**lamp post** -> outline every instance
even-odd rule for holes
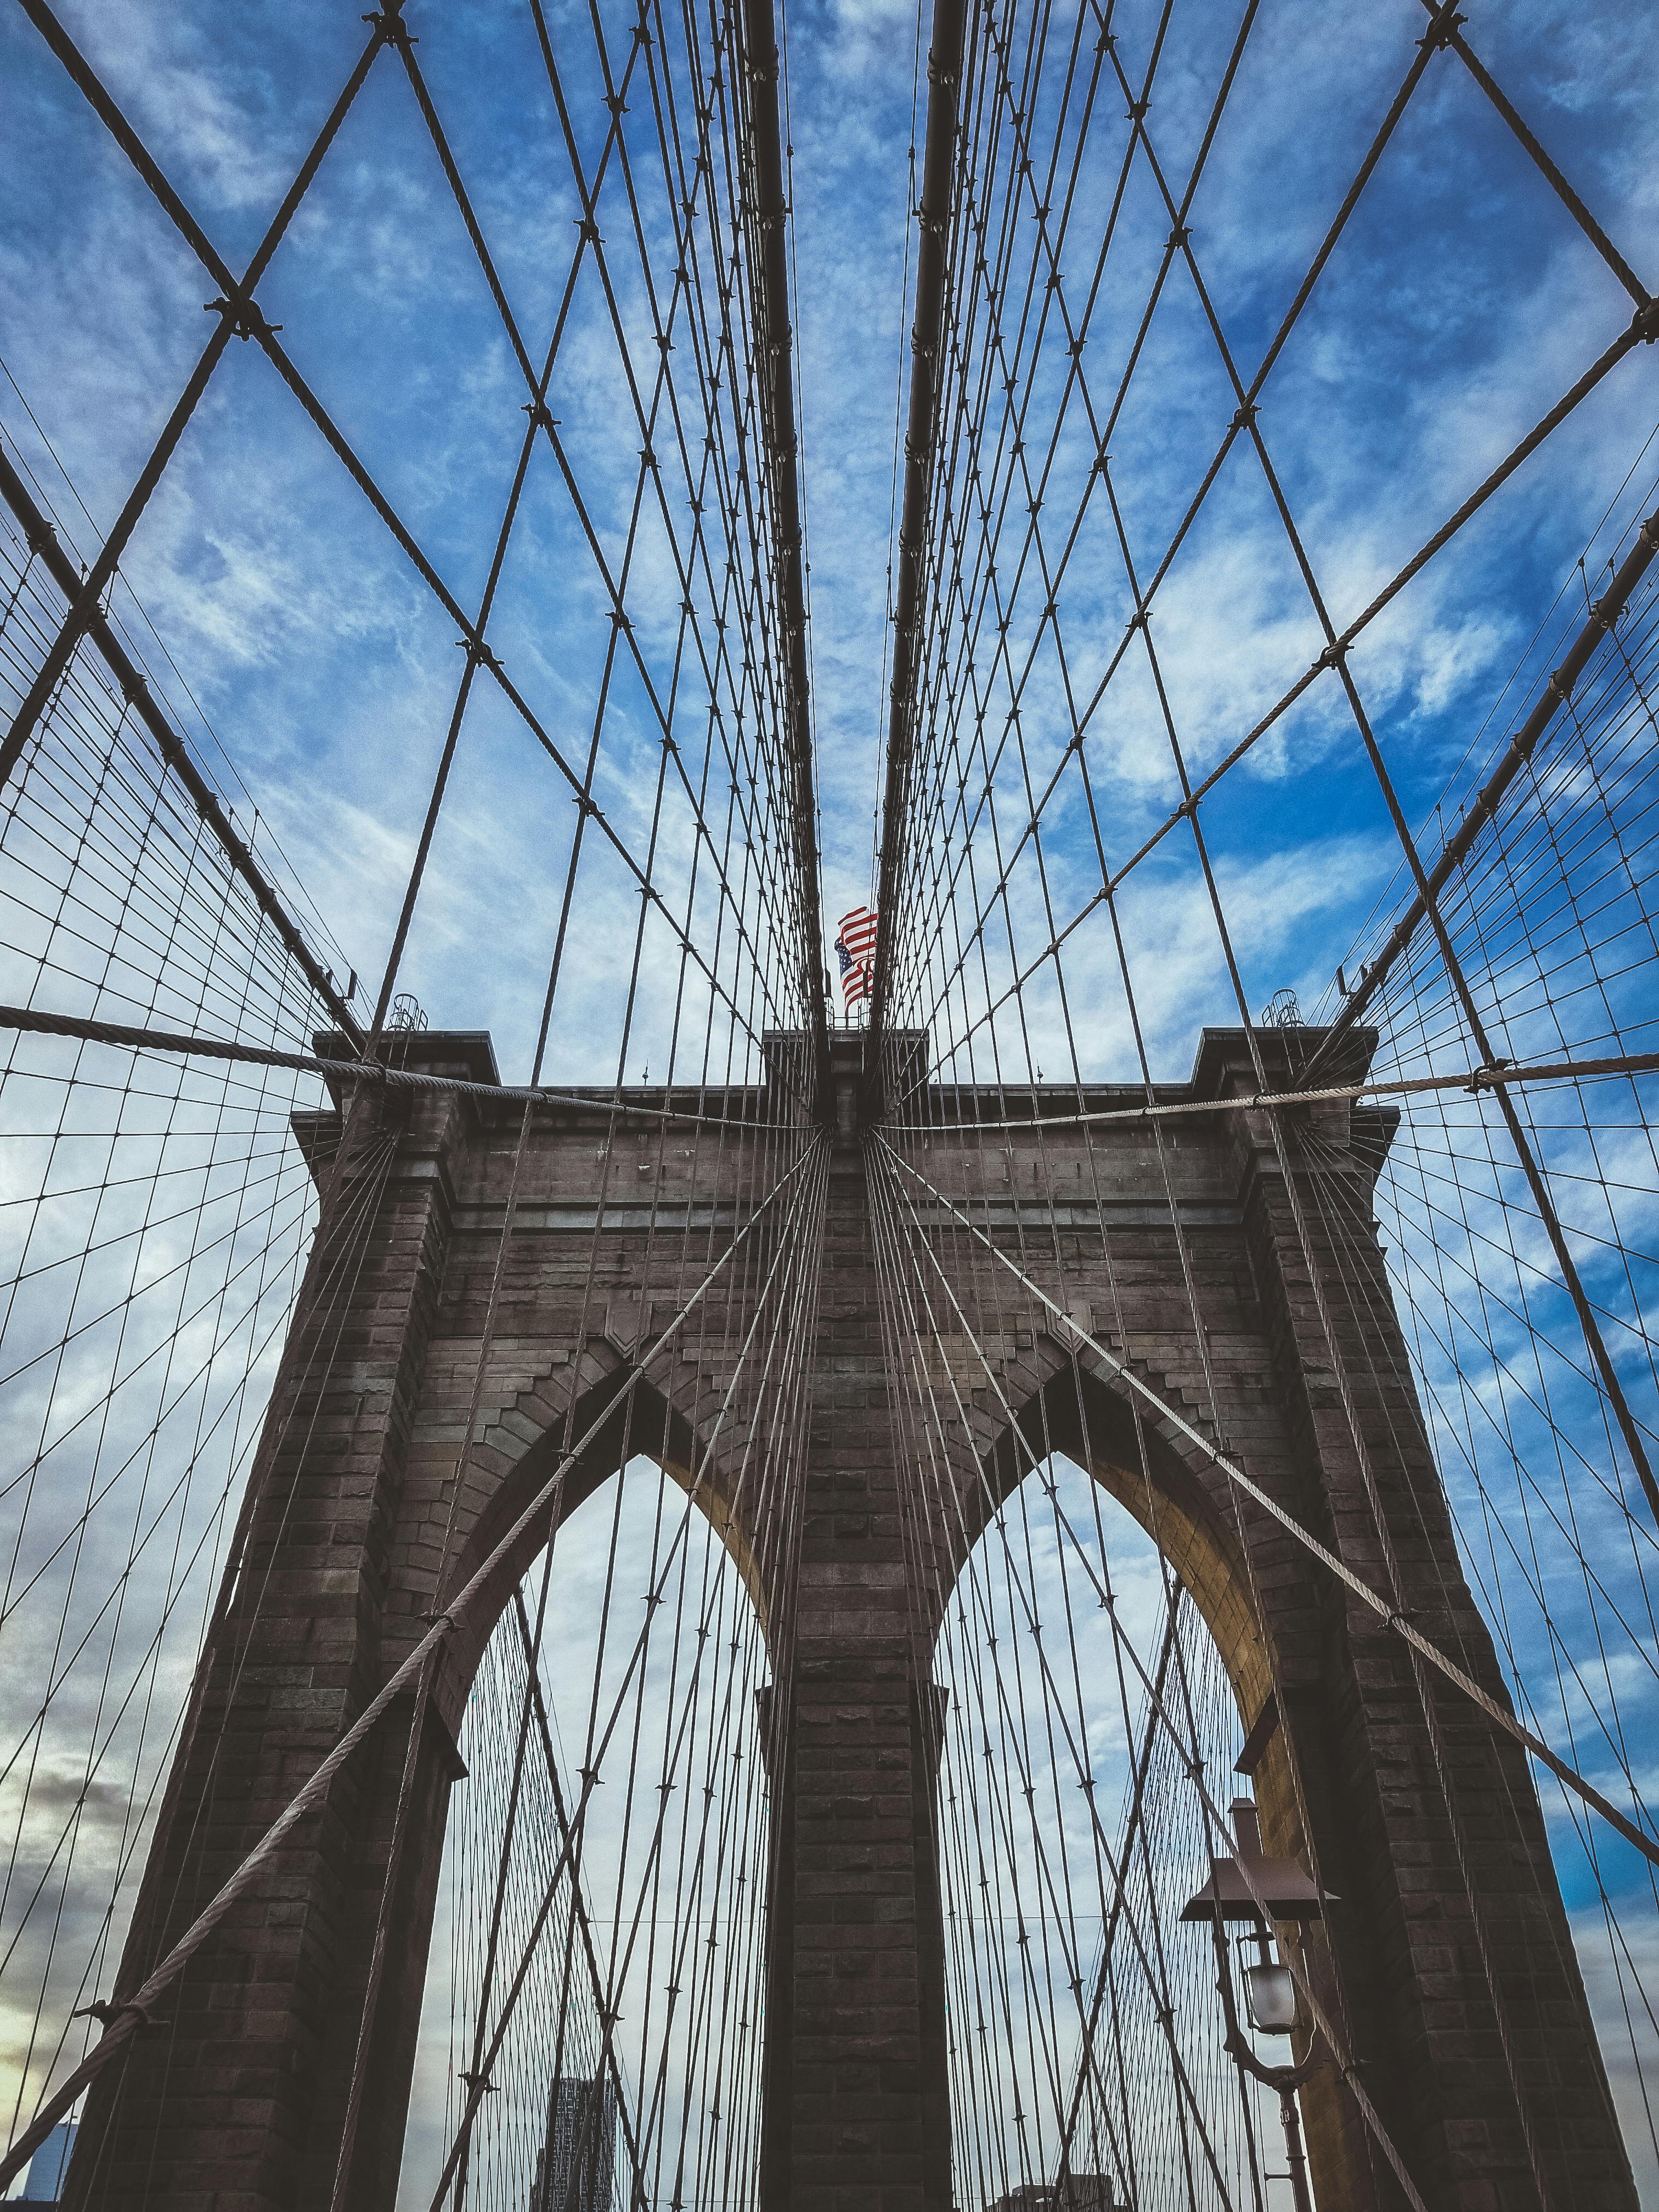
[[[1273,1935],[1268,1921],[1306,1923],[1322,1918],[1327,1897],[1294,1858],[1267,1856],[1261,1850],[1257,1809],[1253,1801],[1238,1797],[1231,1806],[1237,1854],[1231,1858],[1212,1858],[1211,1877],[1187,1904],[1182,1920],[1210,1923],[1217,1954],[1218,1982],[1227,2022],[1226,2047],[1241,2068],[1278,2093],[1296,2212],[1312,2212],[1296,2092],[1322,2060],[1316,2045],[1300,2064],[1267,2065],[1260,2060],[1239,2026],[1224,1923],[1244,1923],[1257,1947],[1257,1960],[1243,1970],[1246,2012],[1257,2033],[1290,2036],[1297,2026],[1297,1989],[1290,1967],[1273,1956]]]

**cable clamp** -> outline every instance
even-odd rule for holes
[[[465,651],[471,664],[475,666],[483,665],[499,676],[502,673],[501,665],[493,649],[481,638],[464,636],[457,641],[458,645]]]
[[[1419,48],[1432,52],[1450,45],[1457,30],[1467,20],[1464,15],[1455,11],[1451,0],[1445,0],[1445,3],[1437,13],[1434,20],[1418,43]]]
[[[1615,627],[1620,615],[1624,611],[1622,607],[1609,608],[1606,599],[1593,602],[1589,611],[1590,620],[1594,625],[1605,632],[1611,632]]]
[[[112,2001],[95,2000],[71,2012],[70,2018],[88,2017],[94,2020],[106,2033],[116,2021],[126,2014],[135,2015],[141,2027],[168,2026],[171,2021],[156,2018],[146,2007],[133,2001]]]
[[[1633,336],[1642,342],[1651,344],[1659,339],[1659,297],[1648,299],[1636,312],[1632,318],[1631,327]]]
[[[1347,647],[1339,641],[1334,641],[1318,655],[1313,665],[1316,668],[1337,669],[1341,666],[1346,659]]]
[[[532,418],[532,428],[545,430],[550,434],[561,424],[562,418],[554,418],[544,401],[538,400],[524,404],[522,410]]]
[[[1124,118],[1134,123],[1138,123],[1143,120],[1151,102],[1146,99],[1139,101],[1132,102]]]
[[[574,226],[578,228],[580,237],[586,241],[601,245],[605,242],[600,235],[596,220],[590,216],[573,219]]]
[[[1506,1058],[1497,1058],[1473,1072],[1472,1080],[1464,1087],[1468,1095],[1477,1096],[1484,1089],[1496,1088],[1498,1072],[1514,1066],[1513,1060]]]
[[[1258,408],[1255,403],[1246,402],[1237,410],[1231,420],[1231,427],[1235,429],[1243,429],[1253,427],[1257,418]]]
[[[219,312],[228,318],[231,333],[244,341],[257,337],[263,340],[272,337],[285,326],[269,325],[254,301],[217,298],[204,304],[203,312]]]
[[[1190,227],[1184,225],[1177,225],[1172,230],[1167,241],[1170,251],[1177,250],[1188,243],[1191,236]]]
[[[419,42],[409,31],[401,15],[401,0],[396,0],[396,4],[363,15],[360,20],[374,26],[377,38],[383,42],[392,44],[405,49]]]

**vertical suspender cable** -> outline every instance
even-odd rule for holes
[[[793,792],[793,848],[801,913],[801,988],[820,1109],[830,1097],[827,1011],[821,923],[798,440],[794,419],[786,197],[778,88],[779,63],[772,0],[744,0],[743,25],[747,67],[749,140],[758,246],[761,427],[772,483],[776,587],[786,647],[786,747]]]
[[[964,44],[965,0],[936,0],[928,65],[929,94],[924,153],[909,404],[905,444],[904,495],[901,521],[893,662],[877,902],[878,922],[866,1066],[874,1069],[889,1012],[894,930],[909,823],[909,769],[915,714],[927,521],[940,393],[954,162]]]

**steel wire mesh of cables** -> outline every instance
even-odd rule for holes
[[[1540,1186],[1533,1188],[1498,1102],[1460,1088],[1414,1099],[1377,1154],[1376,1207],[1419,1385],[1472,1572],[1501,1644],[1516,1706],[1644,1820],[1655,1650],[1650,1455],[1654,1452],[1655,1078],[1640,1072],[1519,1091],[1511,1103]],[[1653,641],[1656,606],[1650,574],[1597,650],[1583,683],[1504,798],[1486,841],[1440,897],[1445,938],[1420,931],[1381,978],[1364,1017],[1380,1031],[1376,1070],[1407,1079],[1488,1060],[1520,1063],[1650,1054],[1659,1008],[1655,959]],[[1652,1869],[1618,1838],[1597,1833],[1559,1789],[1549,1791],[1559,1863],[1613,2047],[1622,2045],[1642,2094],[1631,2099],[1627,2124],[1652,2140],[1645,2087],[1656,2059],[1651,1967],[1644,1924],[1653,1906]],[[1609,543],[1619,554],[1627,542],[1613,528],[1591,548],[1510,687],[1538,682],[1593,604],[1587,586]],[[1510,728],[1500,707],[1468,763],[1484,782],[1504,756]],[[1361,934],[1346,971],[1362,989],[1380,950],[1376,930]],[[1593,1324],[1587,1333],[1564,1279],[1547,1213],[1571,1260]],[[1340,1238],[1367,1227],[1328,1184],[1325,1200]],[[1455,823],[1449,809],[1427,826],[1431,844]],[[1409,905],[1410,884],[1395,880],[1395,903]]]
[[[5,1876],[0,1923],[12,2124],[85,2036],[74,2012],[100,1997],[118,1951],[285,1330],[315,1212],[312,1174],[289,1134],[289,1114],[315,1103],[317,1080],[284,1069],[193,1064],[176,1057],[13,1032],[0,1078],[6,1161],[0,1371],[8,1443],[0,1492],[7,1576],[0,1610],[0,1662],[14,1685],[3,1765]],[[301,1052],[329,1016],[317,992],[103,665],[87,655],[66,669],[7,789],[0,837],[0,916],[5,997],[9,1002]],[[35,548],[15,526],[4,533],[3,683],[14,708],[39,668],[64,605]]]
[[[787,1211],[765,1241],[751,1239],[750,1291],[704,1297],[691,1277],[730,1240],[711,1221],[705,1250],[691,1253],[676,1357],[720,1378],[690,1464],[678,1462],[668,1406],[656,1417],[630,1399],[618,1452],[624,1470],[581,1501],[562,1504],[550,1545],[501,1619],[471,1693],[459,1748],[470,1771],[449,1841],[450,1954],[427,1984],[428,2036],[447,2013],[449,2109],[441,2142],[417,2119],[403,2171],[410,2201],[517,2203],[563,2176],[574,2204],[608,2203],[613,2181],[632,2202],[748,2201],[756,2187],[773,1786],[789,1690],[791,1640],[785,1593],[799,1529],[823,1200],[817,1155],[786,1134],[778,1154],[804,1171]],[[580,2088],[574,2138],[562,2162],[554,2156],[561,2112]],[[766,1158],[755,1180],[776,1188],[775,1160]],[[416,2113],[431,2083],[417,2076]]]
[[[1649,1837],[1654,1673],[1653,1045],[1651,424],[1650,294],[1488,65],[1483,27],[1433,6],[1395,26],[1358,102],[1340,65],[1321,95],[1347,118],[1344,153],[1297,214],[1304,258],[1270,288],[1222,204],[1269,82],[1306,67],[1254,6],[1182,26],[1177,9],[1056,9],[939,8],[917,102],[915,330],[893,510],[894,677],[875,884],[886,1119],[871,1152],[887,1324],[908,1408],[919,1559],[969,1558],[941,1651],[944,1803],[963,1805],[951,1885],[958,2193],[984,2203],[1086,2175],[1115,2202],[1260,2202],[1278,2133],[1230,2057],[1182,2053],[1159,2020],[1159,1974],[1194,1965],[1111,1818],[1141,1745],[1166,1756],[1176,1852],[1224,1853],[1228,1713],[1153,1693],[1161,1623],[1117,1606],[1112,1563],[1146,1571],[1144,1536],[1091,1510],[1039,1428],[1012,1473],[991,1456],[985,1408],[1017,1425],[1049,1342],[1122,1375],[1231,1470],[1216,1386],[1238,1318],[1194,1229],[1146,1358],[1089,1282],[1067,1225],[1097,1219],[1117,1282],[1143,1281],[1145,1237],[1109,1223],[1114,1125],[1139,1121],[1181,1243],[1185,1079],[1200,1021],[1233,1027],[1259,1093],[1336,1085],[1341,1126],[1285,1114],[1262,1123],[1302,1199],[1297,1244],[1328,1331],[1332,1293],[1392,1328],[1364,1258],[1380,1235],[1410,1374],[1367,1372],[1365,1406],[1415,1388],[1450,1497],[1462,1560],[1496,1638],[1517,1711]],[[1461,166],[1475,138],[1572,247],[1583,353],[1476,466],[1424,447],[1410,494],[1337,525],[1332,492],[1369,422],[1334,305],[1373,285],[1367,328],[1390,324],[1392,377],[1455,375],[1415,349],[1450,235],[1496,288],[1503,252],[1488,233],[1472,244]],[[1603,471],[1578,507],[1583,549],[1484,720],[1440,721],[1401,611],[1434,634],[1487,563],[1480,536],[1527,488],[1523,468],[1632,354]],[[1632,2155],[1646,2186],[1655,2173],[1654,1865],[1540,1768],[1559,1870]],[[1081,1897],[1115,1921],[1109,1966],[1150,2008],[1132,2021],[1099,2004]],[[1553,1061],[1607,1066],[1535,1090],[1480,1074]],[[1099,1751],[1113,1657],[1130,1685],[1109,1764]],[[1420,241],[1403,276],[1378,246],[1398,223]],[[1348,1389],[1334,1399],[1364,1463],[1364,1430]],[[978,1492],[990,1534],[951,1525]]]
[[[921,1031],[889,1056],[889,1125],[869,1146],[871,1206],[920,1589],[937,1589],[942,1814],[959,2192],[974,2203],[1051,2186],[1058,2171],[1137,2202],[1258,2206],[1268,2185],[1267,2114],[1222,2044],[1203,1945],[1171,1923],[1209,1853],[1225,1845],[1219,1783],[1241,1716],[1168,1568],[1037,1431],[1012,1471],[981,1464],[976,1406],[1005,1412],[1037,1338],[1107,1349],[1213,1447],[1212,1290],[1183,1249],[1154,1366],[1084,1310],[1064,1243],[1028,1237],[1023,1204],[1107,1216],[1085,1115],[1103,1082],[1153,1109],[1200,1018],[1234,1024],[1271,1089],[1259,1013],[1292,958],[1265,915],[1302,876],[1369,868],[1382,893],[1375,928],[1334,939],[1382,1080],[1467,1074],[1473,1103],[1357,1123],[1419,1389],[1522,1713],[1639,1827],[1653,1638],[1645,1077],[1528,1091],[1486,1085],[1539,1053],[1633,1060],[1650,1042],[1647,595],[1601,628],[1583,682],[1529,749],[1490,832],[1437,884],[1435,861],[1511,725],[1503,714],[1455,770],[1440,822],[1409,818],[1443,759],[1402,796],[1386,665],[1367,658],[1426,573],[1655,332],[1652,302],[1480,58],[1480,27],[1429,6],[1365,49],[1364,126],[1329,186],[1304,272],[1242,368],[1232,303],[1214,273],[1213,188],[1273,11],[939,9],[919,71],[917,368],[895,518],[896,703],[887,755],[874,1029]],[[756,1082],[765,1029],[823,1019],[802,550],[787,343],[787,168],[773,173],[755,117],[775,80],[756,11],[554,15],[531,0],[520,24],[563,245],[535,251],[505,276],[482,166],[491,112],[458,106],[443,76],[450,25],[370,17],[339,97],[240,281],[41,0],[26,12],[219,296],[179,404],[106,532],[46,497],[44,461],[9,570],[15,745],[4,838],[12,998],[252,1047],[383,1036],[455,902],[511,972],[500,1003],[530,1081],[582,1081],[615,1106],[607,1174],[639,1170],[654,1195],[705,1093]],[[21,1036],[1,1099],[38,1166],[25,1189],[13,1306],[33,1459],[15,1480],[20,1623],[52,1711],[18,1737],[20,2115],[80,2045],[72,2006],[106,1984],[196,1646],[212,1628],[231,1505],[257,1427],[305,1241],[330,1174],[315,1075],[249,1060],[209,1081],[197,1060]],[[757,1901],[770,1848],[755,1698],[788,1683],[701,1498],[658,1467],[672,1455],[629,1413],[629,1473],[561,1522],[547,1559],[502,1615],[468,1707],[451,1892],[435,2202],[546,2185],[563,2084],[635,2202],[739,2201],[753,2188]],[[398,617],[459,672],[437,684],[420,775],[376,923],[378,986],[354,1011],[268,835],[256,861],[202,782],[212,739],[112,659],[103,603],[210,386],[264,376],[340,494],[375,525],[352,598],[375,602],[395,574]],[[1442,151],[1499,140],[1583,256],[1583,352],[1547,407],[1340,605],[1285,441],[1317,423],[1320,380],[1301,373],[1327,270],[1349,285],[1344,237],[1410,161],[1431,167],[1419,127],[1463,99]],[[475,596],[451,531],[423,508],[390,392],[321,398],[304,313],[325,266],[298,210],[342,210],[331,149],[368,86],[397,112],[441,180],[453,274],[506,368],[492,560]],[[749,1170],[755,1206],[779,1202],[743,1253],[768,1300],[710,1298],[690,1270],[690,1337],[726,1376],[719,1451],[677,1471],[726,1498],[768,1471],[763,1543],[787,1555],[822,1201],[817,1151],[793,1118],[772,1127]],[[1638,2109],[1651,2057],[1651,1867],[1564,1794],[1559,1849],[1610,1979],[1599,1993]],[[1370,1296],[1352,1178],[1313,1125],[1270,1109],[1311,1269]],[[1286,858],[1266,894],[1239,887],[1273,780],[1295,769],[1305,805],[1362,782],[1407,873],[1396,887],[1358,835]],[[1182,558],[1247,536],[1267,580],[1228,604],[1225,635],[1261,641],[1219,700],[1197,684],[1214,635],[1196,624]],[[983,1145],[1001,1117],[1068,1124],[990,1149],[984,1188],[916,1195],[939,1173],[931,1117],[970,1088]],[[514,1361],[501,1322],[525,1145],[503,1154],[507,1227],[477,1260],[479,1390]],[[387,1146],[356,1164],[338,1246],[313,1272],[343,1298]],[[572,1559],[591,1587],[586,1643],[545,1649],[549,1573]],[[515,817],[479,866],[470,772],[511,763]],[[1613,499],[1583,574],[1591,600],[1649,510],[1629,480]],[[525,261],[550,265],[546,346],[514,300]],[[616,1096],[654,1066],[664,1088],[641,1138]],[[1280,1006],[1273,1065],[1320,1070]],[[1562,600],[1533,672],[1595,611]],[[36,514],[92,556],[55,569]],[[1415,896],[1424,913],[1386,963],[1376,949]],[[76,1455],[67,1502],[32,1468]]]
[[[769,1824],[767,1732],[755,1724],[771,1682],[759,1616],[710,1519],[653,1464],[637,1460],[571,1524],[502,1622],[475,1688],[460,1747],[470,1771],[449,1842],[451,1960],[428,1984],[428,2021],[448,2002],[445,2148],[466,2133],[465,2094],[521,1960],[533,1961],[490,2071],[494,2094],[471,2124],[465,2201],[495,2205],[609,2203],[613,2187],[634,2202],[737,2202],[753,2195],[765,1967],[764,1916]],[[405,2184],[428,2194],[441,2161],[420,2126],[425,2079],[419,2075]],[[542,1642],[540,1692],[529,1688],[532,1622],[549,1571],[557,1573],[559,1626]],[[642,1559],[665,1602],[650,1606],[641,1649],[633,1649],[632,1577]],[[587,1811],[572,1863],[558,1863],[590,1768],[610,1783]],[[562,2160],[553,2158],[552,2136],[578,2082],[604,2093],[581,2100]],[[594,1754],[618,1704],[624,1717],[614,1757]],[[532,1942],[530,1933],[550,1894],[556,1915]]]
[[[732,1136],[699,1114],[708,1086],[761,1081],[763,1030],[804,1030],[822,994],[805,684],[805,586],[794,478],[783,182],[764,162],[777,66],[738,14],[656,7],[556,21],[534,1],[519,15],[521,57],[471,110],[446,76],[443,29],[377,12],[245,278],[234,277],[69,30],[45,7],[29,21],[221,298],[211,336],[112,528],[94,526],[22,393],[7,419],[5,994],[15,1007],[292,1054],[404,1060],[424,1018],[404,989],[442,958],[455,906],[494,954],[474,980],[513,979],[496,1033],[529,1079],[618,1088],[655,1073],[663,1104],[643,1123],[614,1116],[597,1179],[653,1206],[672,1181],[720,1182]],[[340,1164],[318,1073],[23,1034],[11,1044],[0,1097],[9,1145],[6,1363],[17,1464],[6,1469],[9,1663],[40,1690],[9,1746],[3,1965],[13,2130],[91,2044],[115,1966],[198,1652],[280,1599],[238,1584],[235,1517],[324,1191],[334,1227],[310,1257],[314,1364],[337,1352],[396,1140],[380,1133]],[[620,1595],[586,1658],[592,1710],[560,1679],[538,1695],[511,1614],[489,1650],[465,1735],[477,1771],[452,1834],[453,1953],[432,1981],[455,2023],[429,2184],[522,2203],[558,2077],[611,2078],[618,2097],[617,2155],[677,2186],[739,2189],[755,2155],[755,1915],[765,1888],[766,1792],[754,1755],[756,1698],[769,1668],[753,1610],[699,1504],[659,1498],[654,1525],[623,1525],[654,1593],[637,1646]],[[294,476],[355,545],[358,573],[335,581],[368,652],[422,657],[441,708],[410,733],[371,804],[405,801],[368,924],[314,805],[309,738],[257,696],[232,700],[231,752],[260,755],[264,822],[131,593],[158,486],[186,475],[229,421],[228,471],[246,465],[247,405],[290,409]],[[442,528],[430,558],[380,479],[432,519],[394,434],[387,382],[341,392],[303,331],[324,318],[357,174],[331,151],[380,157],[362,115],[380,99],[453,226],[438,281],[511,368],[489,411],[493,558],[470,565]],[[811,1290],[811,1133],[780,1131],[746,1199],[777,1212],[743,1253],[773,1289],[765,1325],[730,1343],[735,1307],[687,1275],[688,1337],[726,1360],[724,1449],[738,1469],[766,1462],[755,1545],[783,1540]],[[504,276],[490,250],[489,155],[503,98],[535,139],[536,248]],[[363,989],[283,857],[278,835],[331,883],[379,962]],[[589,1826],[588,1799],[617,1728],[634,1756]],[[479,871],[477,830],[506,775],[518,795]],[[774,1109],[790,1118],[806,1069],[773,1054]],[[559,1728],[586,1735],[591,1778],[557,1775]],[[384,848],[347,810],[329,818],[373,871]],[[263,356],[268,392],[227,392],[247,358],[234,335]],[[668,1960],[675,1989],[634,2014],[634,1986]],[[289,283],[285,342],[251,295]],[[490,1270],[479,1381],[489,1359],[505,1248]],[[702,1267],[719,1275],[728,1237],[712,1210]],[[630,1665],[605,1676],[623,1620]],[[527,1594],[537,1637],[546,1577]]]
[[[1225,1773],[1243,1743],[1236,1700],[1211,1638],[1158,1574],[1144,1539],[1076,1468],[1055,1462],[1003,1508],[953,1601],[936,1665],[948,1696],[941,1779],[958,2164],[984,2204],[1066,2175],[1105,2177],[1115,2199],[1148,2207],[1252,2197],[1278,2119],[1225,2049],[1211,1948],[1178,1924],[1183,1905],[1209,1873],[1211,1843],[1185,1763],[1196,1741],[1209,1772]],[[1188,1746],[1162,1727],[1101,1613],[1099,1589],[1109,1589],[1162,1690],[1177,1691]],[[1070,1630],[1059,1679],[1048,1679],[1036,1655],[1044,1628]]]

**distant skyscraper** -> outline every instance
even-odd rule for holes
[[[37,2203],[53,2203],[59,2199],[76,2130],[76,2123],[66,2122],[55,2126],[31,2159],[20,2200]]]
[[[615,2085],[604,2078],[559,2077],[552,2086],[545,2142],[538,2164],[532,2212],[611,2212],[617,2111]]]
[[[1088,2173],[1073,2173],[1063,2183],[1022,2185],[994,2202],[989,2212],[1129,2212],[1116,2197],[1110,2177]]]

